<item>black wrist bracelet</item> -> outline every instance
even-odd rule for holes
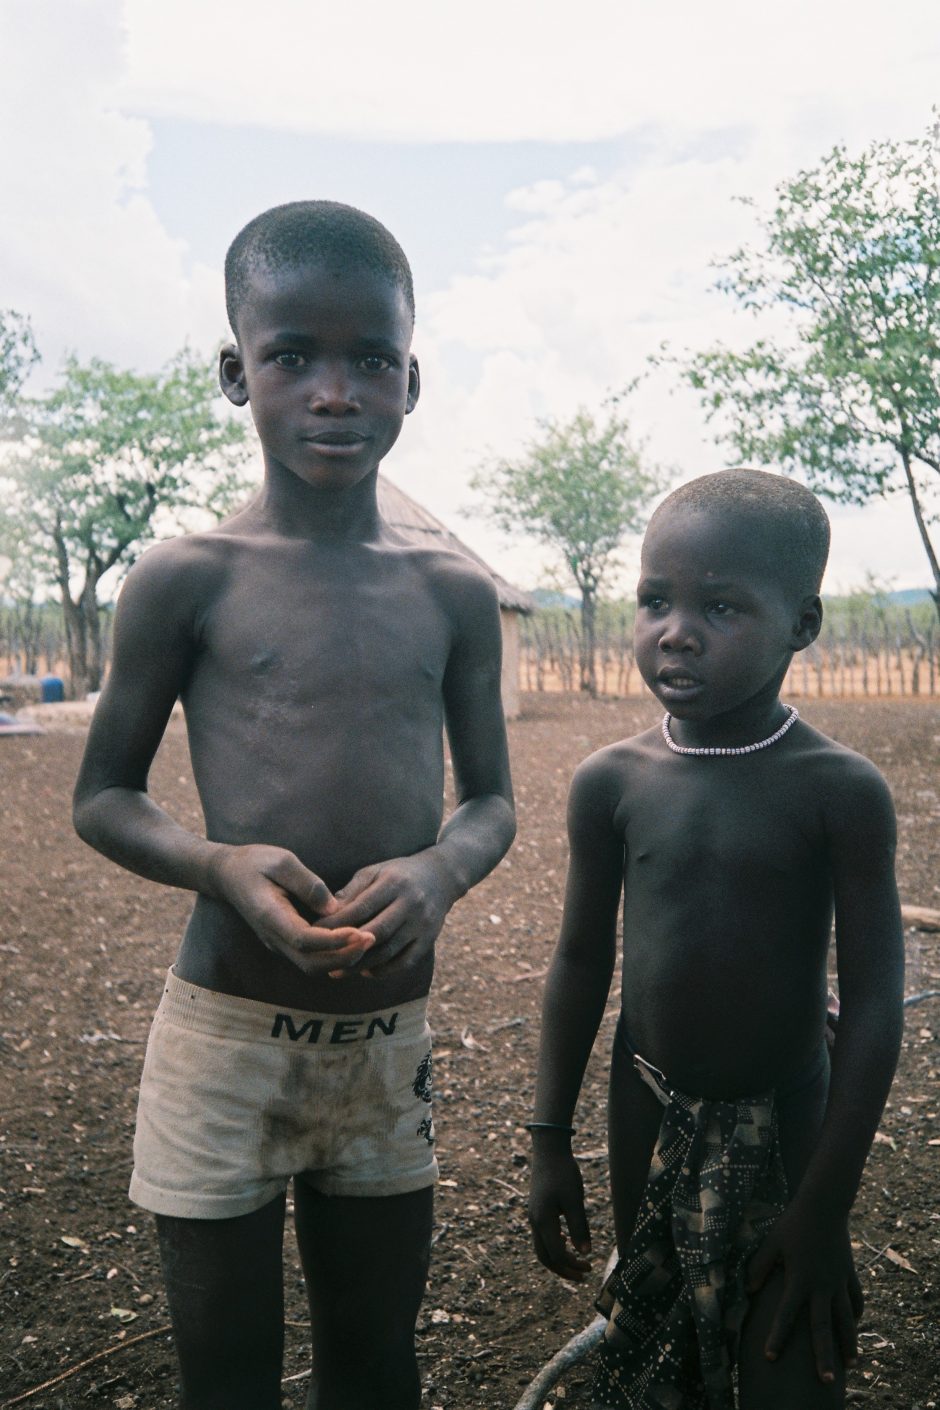
[[[552,1122],[534,1121],[525,1123],[524,1129],[530,1132],[537,1130],[551,1130],[564,1132],[570,1135],[575,1135],[575,1129],[573,1126]]]

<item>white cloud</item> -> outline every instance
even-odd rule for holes
[[[151,113],[196,118],[231,128],[254,122],[268,129],[426,141],[588,140],[631,133],[623,170],[601,173],[573,155],[568,180],[534,180],[506,193],[506,236],[422,299],[418,338],[426,392],[389,465],[392,476],[525,582],[536,573],[532,549],[503,551],[491,530],[460,519],[469,473],[488,453],[513,454],[532,435],[537,416],[566,416],[632,377],[664,337],[679,347],[750,337],[748,323],[710,290],[709,257],[734,248],[752,227],[735,194],[766,200],[774,184],[842,138],[854,143],[922,131],[935,91],[940,32],[933,0],[896,0],[890,26],[874,0],[798,0],[784,9],[735,0],[657,5],[630,0],[584,0],[575,12],[560,0],[479,0],[470,10],[419,0],[405,11],[369,0],[350,8],[287,0],[262,14],[254,0],[160,0],[0,0],[0,41],[8,58],[0,94],[0,120],[9,138],[0,148],[0,183],[7,217],[0,229],[1,303],[31,314],[49,369],[66,348],[136,366],[157,366],[187,338],[207,351],[225,331],[221,271],[193,261],[177,233],[163,226],[146,189]],[[671,396],[669,378],[646,385],[633,413],[654,457],[690,475],[722,464],[690,396]],[[921,552],[902,510],[893,507],[858,520],[880,531],[849,533],[852,554],[900,581],[925,581]],[[444,248],[460,210],[440,209],[429,190],[424,218]],[[245,165],[244,201],[250,212],[255,173]],[[841,579],[859,581],[863,571],[846,560]]]
[[[580,403],[597,408],[610,391],[624,387],[665,340],[678,352],[720,340],[739,346],[754,336],[753,323],[713,288],[707,252],[728,252],[755,233],[753,213],[731,199],[736,193],[768,187],[763,145],[758,141],[741,159],[660,161],[604,180],[542,183],[509,194],[508,207],[522,216],[498,255],[488,255],[474,274],[456,276],[448,287],[425,300],[426,317],[418,338],[428,365],[443,370],[449,349],[470,350],[480,371],[462,387],[432,386],[419,409],[420,435],[409,432],[390,466],[402,484],[449,521],[470,499],[465,485],[472,470],[489,454],[512,455],[533,435],[538,416],[569,417]],[[924,582],[928,570],[904,499],[861,512],[832,507],[835,530],[829,590],[860,585],[867,567],[906,586]],[[676,482],[730,463],[728,450],[717,447],[693,395],[666,371],[653,375],[626,408],[653,461],[671,468]],[[528,544],[506,545],[475,519],[460,530],[480,552],[495,557],[523,582],[533,582],[545,556]]]
[[[0,29],[8,59],[0,92],[0,125],[7,136],[0,146],[0,189],[4,194],[5,219],[0,227],[0,263],[4,272],[0,306],[13,306],[30,315],[50,372],[66,350],[99,355],[120,362],[151,366],[167,358],[194,328],[191,285],[184,275],[183,246],[160,223],[145,192],[146,162],[151,140],[148,123],[119,111],[115,91],[122,72],[120,5],[114,0],[75,0],[64,6],[53,0],[5,0],[0,9]],[[224,319],[216,311],[211,339],[224,329]],[[204,281],[206,272],[196,270],[194,282]],[[204,321],[197,326],[204,336],[209,331]]]
[[[932,0],[895,0],[889,24],[879,0],[792,0],[786,7],[754,4],[752,0],[680,0],[668,5],[629,0],[583,0],[573,10],[568,0],[478,0],[463,8],[433,0],[414,0],[405,8],[369,0],[350,6],[310,5],[309,0],[281,0],[274,10],[260,8],[254,0],[126,0],[128,101],[147,110],[198,119],[381,139],[422,141],[593,140],[649,124],[697,132],[743,122],[798,121],[805,108],[864,103],[867,112],[915,113],[919,122],[925,96],[933,91],[939,37]]]

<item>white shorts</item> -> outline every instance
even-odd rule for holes
[[[149,1037],[140,1089],[130,1198],[153,1213],[193,1219],[221,1219],[251,1213],[284,1191],[293,1176],[326,1195],[385,1196],[409,1192],[434,1184],[437,1178],[431,1105],[431,1049],[426,997],[369,1014],[323,1014],[297,1011],[212,991],[179,979],[171,970]]]

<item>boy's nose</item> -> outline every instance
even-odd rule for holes
[[[334,372],[325,371],[317,380],[310,393],[309,400],[310,409],[316,414],[325,415],[342,415],[359,410],[359,404],[348,376],[338,370]]]
[[[680,617],[676,616],[668,619],[663,625],[659,638],[659,646],[661,650],[666,652],[689,651],[696,655],[700,653],[701,645],[698,637],[688,624]]]

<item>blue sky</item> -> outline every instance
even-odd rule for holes
[[[443,288],[455,270],[472,268],[479,252],[500,246],[511,220],[504,199],[507,192],[539,180],[563,180],[573,170],[589,166],[603,176],[630,162],[631,141],[624,137],[585,143],[507,142],[390,143],[274,131],[255,126],[232,129],[225,124],[159,117],[149,122],[153,146],[147,161],[147,190],[165,227],[185,238],[190,258],[220,265],[232,234],[261,209],[323,191],[334,199],[367,208],[392,229],[406,250],[423,289]],[[447,239],[440,238],[446,221]]]
[[[350,8],[293,0],[265,9],[250,0],[0,0],[0,43],[7,61],[0,97],[0,183],[8,216],[0,229],[0,305],[31,314],[49,378],[67,349],[139,367],[158,366],[186,340],[211,358],[225,333],[221,270],[225,248],[242,223],[270,204],[311,194],[351,201],[385,220],[409,254],[415,274],[424,393],[385,469],[508,576],[532,586],[547,566],[531,545],[502,541],[478,516],[466,517],[469,475],[487,456],[515,453],[534,433],[538,416],[567,416],[626,383],[664,339],[677,349],[749,341],[754,329],[714,291],[712,261],[754,235],[753,218],[733,197],[770,201],[775,183],[814,161],[838,140],[855,149],[874,139],[920,136],[940,95],[940,17],[934,0],[894,0],[889,23],[876,0],[794,0],[786,7],[712,1],[582,0],[575,12],[561,0],[476,0],[472,8],[415,0],[405,10],[366,0]],[[926,583],[928,576],[908,510],[900,502],[836,511],[829,591],[860,585],[869,571],[899,587]],[[629,405],[630,416],[651,457],[684,479],[727,463],[705,428],[694,399],[661,373]]]

